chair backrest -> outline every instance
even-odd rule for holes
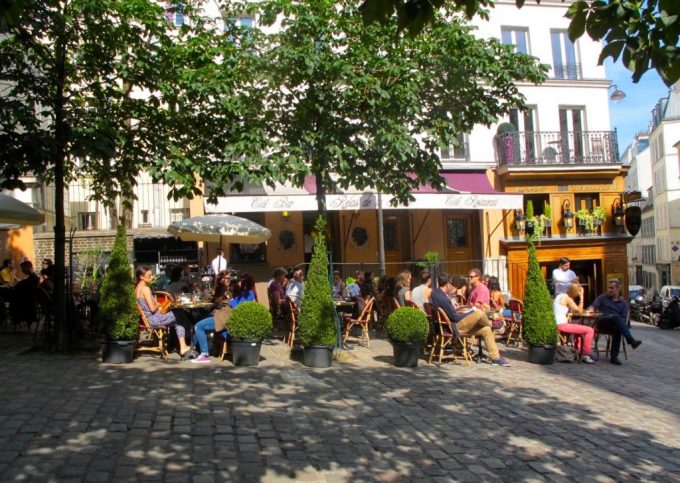
[[[168,292],[164,291],[154,291],[154,295],[158,303],[161,304],[165,302],[167,300],[172,301],[170,302],[174,301],[174,297]]]
[[[362,321],[368,321],[370,318],[371,314],[373,310],[373,306],[375,301],[374,297],[369,296],[361,313],[357,320]]]
[[[424,311],[427,317],[432,318],[433,318],[434,314],[434,306],[429,302],[424,302],[423,307]]]
[[[523,314],[523,302],[517,299],[511,299],[508,303],[508,305],[510,309],[513,313],[516,312]]]
[[[52,296],[46,291],[41,287],[35,287],[35,300],[38,308],[42,314],[48,317],[54,315],[54,306]]]
[[[405,300],[405,306],[408,307],[416,308],[421,311],[421,312],[426,313],[423,307],[419,306],[418,304],[411,300]]]
[[[291,319],[291,322],[295,323],[297,320],[298,315],[298,311],[297,307],[293,301],[290,297],[286,296],[286,301],[288,308],[289,315]]]
[[[445,311],[441,308],[436,308],[434,315],[435,326],[443,336],[445,331],[452,335],[454,332],[452,324]]]
[[[452,301],[453,300],[460,305],[465,305],[467,301],[466,297],[461,294],[456,294],[452,297]]]
[[[619,330],[617,325],[613,317],[608,317],[605,315],[597,318],[594,324],[594,330],[599,334],[605,334],[612,335],[616,334]]]
[[[152,330],[153,328],[146,317],[139,303],[137,303],[136,306],[138,313],[139,313],[141,322],[140,323],[140,328],[142,328],[146,330]]]

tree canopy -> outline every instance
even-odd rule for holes
[[[680,53],[678,47],[680,32],[680,3],[676,0],[578,0],[570,5],[566,15],[570,19],[569,36],[573,41],[587,33],[590,38],[604,43],[600,64],[609,56],[616,62],[620,59],[624,66],[631,70],[633,82],[637,82],[646,71],[655,69],[668,87],[680,79]],[[362,0],[361,5],[363,19],[369,24],[373,22],[388,23],[392,17],[396,17],[397,25],[413,34],[421,33],[435,18],[438,9],[463,12],[469,19],[476,15],[487,16],[488,9],[494,6],[494,0]],[[522,7],[526,0],[515,0],[518,7]]]
[[[359,189],[376,189],[402,202],[410,201],[412,189],[422,183],[440,186],[438,148],[457,144],[457,135],[470,132],[477,124],[490,125],[514,107],[525,106],[516,82],[542,82],[546,71],[533,57],[518,53],[494,39],[486,40],[474,37],[472,28],[459,21],[445,21],[438,16],[428,31],[414,37],[405,36],[393,25],[363,25],[354,1],[319,0],[314,2],[282,0],[266,0],[257,4],[265,23],[280,22],[281,29],[255,37],[254,43],[262,61],[260,72],[264,83],[265,127],[270,144],[262,154],[262,162],[276,165],[277,172],[301,185],[305,174],[316,174],[318,191],[326,191],[353,185]]]

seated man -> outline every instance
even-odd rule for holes
[[[628,343],[635,349],[643,342],[634,339],[627,325],[628,309],[628,303],[620,296],[621,288],[619,279],[611,279],[608,283],[607,293],[601,295],[596,298],[588,309],[588,312],[598,311],[603,314],[596,322],[606,321],[610,321],[615,325],[618,330],[613,333],[611,351],[611,363],[617,365],[622,365],[618,357],[621,344],[621,336],[623,335]]]
[[[433,307],[442,309],[452,323],[453,328],[457,335],[462,332],[472,335],[477,335],[483,337],[488,352],[492,360],[491,365],[506,366],[512,365],[505,358],[501,356],[496,344],[490,321],[484,312],[475,309],[459,315],[455,310],[450,300],[442,288],[446,286],[449,282],[449,276],[445,273],[438,275],[438,287],[431,290],[430,299]]]
[[[301,304],[302,298],[304,291],[304,271],[302,268],[298,268],[293,271],[293,276],[287,285],[286,290],[286,296],[289,297],[294,304],[298,311],[301,309]]]

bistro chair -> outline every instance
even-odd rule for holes
[[[36,316],[37,315],[33,338],[35,340],[39,329],[41,326],[46,347],[51,347],[51,337],[54,331],[54,303],[51,295],[41,287],[36,287],[35,290]]]
[[[600,317],[595,322],[594,327],[594,340],[595,350],[599,359],[599,341],[601,337],[605,339],[605,351],[604,358],[608,358],[611,352],[613,336],[620,331],[612,319]],[[625,360],[627,360],[627,355],[625,339],[621,335],[621,342]],[[627,322],[628,324],[630,315],[629,313]]]
[[[160,306],[159,309],[160,313],[164,314],[169,311],[171,306],[174,301],[174,297],[170,293],[163,291],[155,291],[154,294],[156,301]]]
[[[390,314],[400,306],[395,297],[384,297],[378,296],[375,303],[377,310],[377,316],[375,326],[377,336],[381,337],[385,329],[385,323]]]
[[[510,345],[515,341],[521,345],[523,338],[523,302],[517,299],[511,299],[508,303],[511,313],[510,317],[505,317],[507,335],[505,345]]]
[[[438,327],[435,327],[436,323],[434,319],[434,309],[433,305],[429,302],[424,302],[423,309],[425,313],[428,320],[430,329],[428,335],[424,348],[426,355],[433,346],[438,331]]]
[[[291,348],[294,346],[295,342],[296,335],[299,324],[298,323],[298,311],[297,307],[294,303],[290,298],[291,297],[286,296],[286,302],[288,306],[288,329],[283,341]]]
[[[367,347],[369,347],[369,326],[373,309],[375,298],[369,297],[365,304],[365,305],[358,318],[349,317],[345,319],[345,324],[343,342],[346,343],[350,337],[350,333],[354,327],[361,327],[361,335],[359,338],[359,342],[364,344]]]
[[[452,323],[442,308],[437,308],[433,311],[434,316],[435,336],[429,358],[427,363],[432,363],[435,352],[438,352],[438,362],[441,366],[442,360],[451,359],[455,362],[458,360],[455,354],[455,346],[457,342],[462,348],[462,354],[468,367],[471,365],[472,360],[471,349],[468,345],[468,340],[473,339],[477,337],[473,335],[460,332],[460,337],[457,336]],[[470,340],[470,346],[474,343]],[[448,351],[448,356],[444,353]]]
[[[167,344],[168,327],[163,325],[155,327],[150,324],[139,304],[136,304],[137,310],[140,316],[140,321],[136,347],[135,351],[146,351],[160,353],[162,359],[167,359]]]

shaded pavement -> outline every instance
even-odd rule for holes
[[[434,366],[422,361],[416,370],[391,367],[391,346],[384,340],[373,340],[370,349],[357,347],[329,369],[308,369],[278,340],[264,346],[259,367],[235,368],[230,362],[199,364],[143,356],[130,365],[104,365],[92,354],[64,356],[24,351],[22,335],[0,334],[0,478],[4,481],[253,481],[339,482],[344,481],[623,481],[627,480],[680,481],[680,374],[676,354],[680,353],[680,334],[634,323],[633,334],[644,342],[620,368],[609,363],[542,366],[527,364],[525,350],[500,348],[514,365],[507,369],[486,364]]]

